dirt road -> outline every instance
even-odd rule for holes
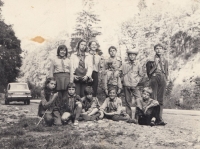
[[[85,145],[92,142],[93,143],[103,144],[109,148],[117,148],[132,149],[137,148],[144,149],[149,148],[156,149],[160,149],[164,148],[168,149],[172,148],[185,149],[191,148],[200,149],[200,116],[188,115],[182,114],[179,112],[178,114],[174,113],[164,114],[164,119],[168,124],[165,126],[159,126],[153,127],[147,126],[143,126],[132,124],[128,124],[124,122],[115,122],[108,120],[101,120],[97,122],[80,122],[78,127],[74,129],[79,132],[85,137],[88,137],[89,140],[84,142]],[[6,129],[8,124],[14,125],[14,123],[17,123],[18,118],[22,116],[31,117],[36,117],[38,105],[37,103],[32,103],[29,105],[23,105],[23,103],[14,103],[10,105],[4,105],[1,101],[0,108],[0,126]]]

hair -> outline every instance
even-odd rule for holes
[[[84,93],[87,97],[87,95],[92,95],[93,93],[93,88],[91,86],[87,86],[84,91]]]
[[[115,49],[117,52],[117,48],[114,46],[110,46],[108,50],[108,52],[109,54],[111,49]]]
[[[76,89],[76,87],[75,83],[69,83],[67,86],[67,91],[69,88],[73,88]]]
[[[52,81],[55,81],[56,83],[56,79],[53,77],[49,77],[51,78],[46,78],[43,89],[44,91],[44,95],[46,100],[50,100],[49,99],[51,93],[55,93],[56,91],[56,87],[52,90],[51,91],[47,85]]]
[[[82,39],[80,40],[79,40],[76,47],[76,50],[79,54],[79,49],[81,42],[83,42],[87,43],[86,40]],[[85,53],[87,49],[88,48],[85,48]]]
[[[116,94],[117,92],[117,91],[116,87],[112,87],[114,86],[110,87],[108,90],[108,93],[110,93],[110,91],[115,90]]]
[[[57,52],[57,56],[60,56],[60,54],[59,54],[61,49],[65,49],[66,51],[65,57],[66,55],[66,58],[68,54],[68,50],[67,47],[65,45],[61,45],[59,46],[58,47]]]
[[[96,43],[97,47],[96,52],[100,50],[99,49],[100,46],[98,42],[94,40],[90,40],[92,41],[89,41],[88,46],[90,51],[91,44],[94,42]]]
[[[150,97],[153,91],[151,87],[144,87],[142,91],[143,93],[145,91],[150,94]]]
[[[162,47],[162,49],[164,49],[163,45],[159,43],[154,46],[154,50],[158,47]]]

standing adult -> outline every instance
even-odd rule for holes
[[[84,95],[84,90],[87,85],[89,77],[90,79],[91,77],[92,71],[93,69],[92,58],[90,54],[88,53],[86,53],[86,41],[82,39],[78,42],[76,49],[78,51],[74,53],[71,56],[70,60],[71,64],[70,65],[71,69],[70,74],[70,82],[74,82],[76,85],[76,93],[81,97],[85,96]]]
[[[163,47],[161,44],[157,44],[154,46],[154,50],[156,54],[154,57],[154,61],[153,66],[150,71],[149,74],[151,76],[150,79],[150,85],[153,91],[153,95],[152,93],[153,99],[158,101],[160,106],[160,117],[161,121],[159,123],[164,125],[165,124],[162,118],[163,110],[163,101],[165,94],[166,87],[167,83],[166,82],[168,78],[168,61],[164,58],[163,53],[164,48]]]
[[[56,79],[57,85],[56,89],[59,93],[59,97],[61,98],[65,98],[63,97],[66,96],[67,92],[67,86],[70,81],[70,60],[67,56],[68,54],[68,50],[66,46],[64,45],[60,45],[57,50],[57,56],[53,59],[51,61],[49,77],[54,77]]]
[[[97,96],[98,80],[99,82],[98,76],[99,76],[98,72],[100,71],[101,64],[100,60],[101,62],[101,55],[100,57],[97,53],[98,47],[99,49],[99,44],[95,41],[90,41],[88,45],[89,49],[89,53],[91,54],[92,58],[93,67],[92,78],[93,79],[92,83],[93,93],[93,97],[96,97]]]

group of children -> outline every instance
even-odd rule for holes
[[[122,65],[121,61],[111,56],[116,53],[116,47],[110,47],[109,50],[110,57],[106,64],[106,70],[104,74],[104,87],[106,98],[102,105],[100,105],[98,99],[94,94],[93,87],[89,86],[84,88],[84,95],[82,98],[76,94],[76,85],[73,83],[69,83],[66,90],[68,95],[63,98],[60,93],[56,91],[56,80],[52,77],[46,80],[44,89],[42,93],[43,97],[39,107],[38,115],[42,117],[43,116],[45,121],[48,126],[54,125],[58,125],[67,124],[73,122],[76,126],[80,120],[91,121],[105,118],[110,119],[114,121],[125,121],[129,123],[133,123],[143,125],[148,125],[152,126],[159,125],[165,125],[160,114],[160,104],[158,101],[151,98],[153,91],[150,86],[144,87],[140,93],[138,86],[138,84],[144,73],[141,67],[135,62],[138,52],[134,50],[127,50],[128,58],[128,62]],[[122,101],[119,95],[121,91],[123,87],[125,97],[124,99],[126,104],[124,110],[122,106]],[[135,114],[133,117],[131,108],[135,102],[136,108]]]

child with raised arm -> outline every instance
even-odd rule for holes
[[[112,87],[110,87],[108,93],[109,97],[105,99],[105,101],[104,102],[100,108],[100,114],[99,118],[102,119],[104,117],[108,119],[110,119],[114,121],[128,121],[130,118],[128,114],[124,111],[122,109],[122,103],[121,99],[117,97],[117,95],[116,88]]]
[[[100,103],[99,105],[98,99],[97,97],[93,97],[93,88],[91,86],[87,86],[84,91],[85,95],[83,98],[81,98],[83,108],[82,112],[83,112],[81,115],[84,120],[89,121],[97,120],[99,116],[100,115],[98,111],[99,111]]]
[[[142,125],[146,125],[155,126],[157,122],[158,124],[160,121],[159,115],[160,107],[158,101],[151,99],[150,97],[152,93],[152,89],[149,87],[144,87],[143,91],[142,92],[142,100],[141,98],[140,103],[141,107],[137,107],[136,110],[135,117],[139,124]]]

